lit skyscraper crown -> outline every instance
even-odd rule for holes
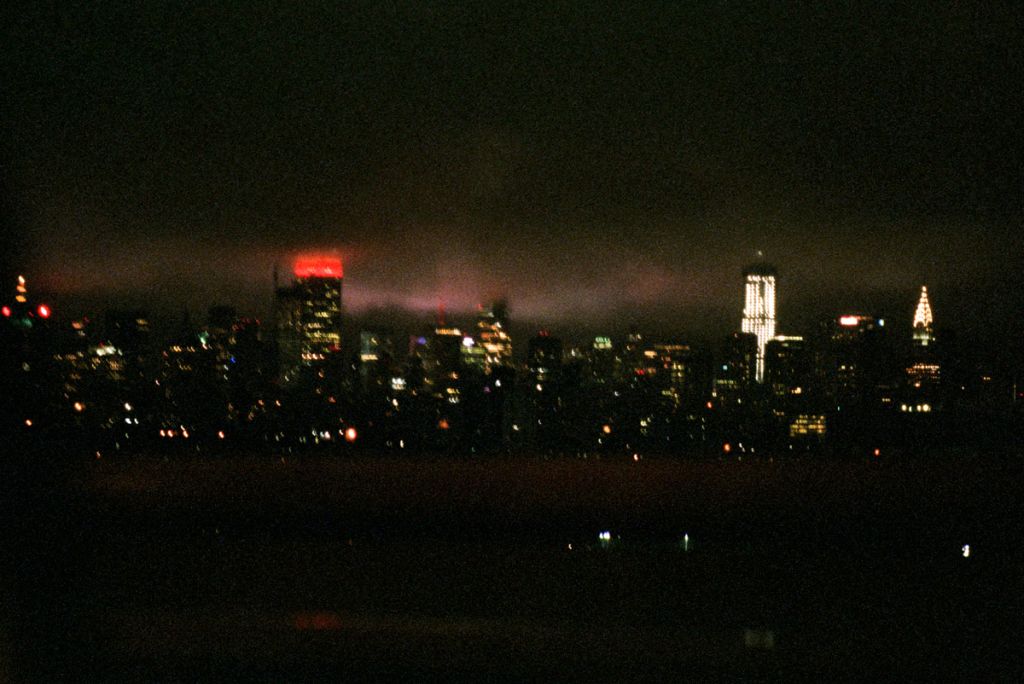
[[[932,313],[928,297],[926,286],[922,286],[920,296],[914,316],[913,328],[921,328],[930,329],[932,325],[933,319]]]

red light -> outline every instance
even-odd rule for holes
[[[293,270],[296,277],[301,278],[313,277],[328,278],[339,278],[343,277],[343,272],[341,259],[337,257],[323,256],[309,256],[296,259]]]
[[[12,313],[12,311],[10,307],[6,305],[2,307],[2,315],[5,317],[10,317]]]
[[[51,314],[50,308],[46,304],[42,304],[38,306],[37,311],[38,315],[42,318],[49,318]]]

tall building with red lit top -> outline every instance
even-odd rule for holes
[[[341,349],[343,268],[339,257],[315,255],[297,258],[293,264],[293,280],[290,286],[278,287],[276,291],[275,312],[278,351],[281,365],[280,374],[284,380],[292,379],[301,368],[323,364]]]

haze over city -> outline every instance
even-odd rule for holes
[[[142,303],[172,315],[225,302],[258,315],[269,313],[273,264],[306,249],[337,249],[346,260],[350,314],[389,306],[427,314],[440,303],[462,313],[499,294],[508,297],[518,320],[599,327],[619,318],[718,338],[736,325],[737,273],[761,249],[781,268],[780,317],[793,330],[845,308],[908,316],[919,284],[930,283],[942,313],[979,336],[1018,332],[1020,300],[1011,275],[1021,271],[1020,147],[1012,143],[1020,110],[1021,59],[1012,39],[1020,32],[1009,7],[823,8],[798,13],[782,6],[651,6],[637,10],[607,6],[526,9],[396,6],[290,7],[271,23],[263,11],[149,6],[123,11],[105,7],[25,10],[8,25],[7,190],[14,273],[28,272],[37,287],[74,311]]]
[[[351,2],[182,2],[38,3],[7,9],[0,25],[0,220],[5,242],[0,254],[0,681],[1024,681],[1024,551],[1024,165],[1024,25],[1015,3],[724,2],[536,3]]]

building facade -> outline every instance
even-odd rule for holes
[[[757,339],[757,354],[755,376],[757,382],[763,382],[765,373],[765,350],[767,342],[776,336],[776,287],[777,271],[773,265],[762,262],[747,267],[743,272],[745,284],[745,293],[742,332],[755,335]]]
[[[300,368],[323,364],[331,355],[340,351],[342,328],[342,292],[343,278],[342,263],[338,257],[301,257],[294,262],[292,285],[276,289],[275,311],[276,327],[281,376],[286,380],[294,376]]]

